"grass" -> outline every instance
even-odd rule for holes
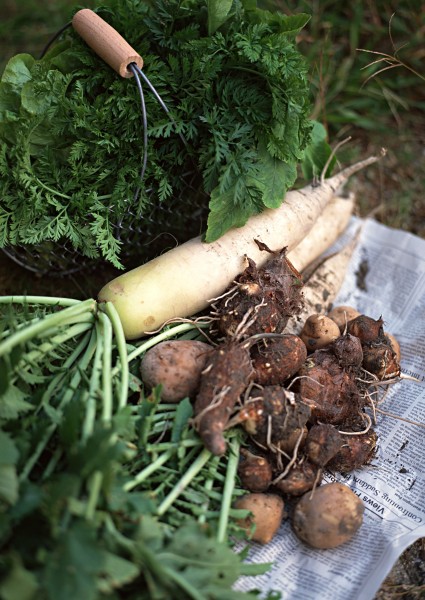
[[[2,0],[0,7],[0,71],[2,71],[8,59],[15,54],[22,52],[27,52],[38,57],[48,41],[59,29],[69,21],[72,15],[72,8],[79,4],[74,0],[46,0],[42,3],[37,0]],[[89,0],[83,4],[88,7],[93,6],[93,1]]]
[[[346,3],[330,0],[309,2],[276,0],[281,10],[288,13],[306,12],[312,15],[309,23],[299,38],[300,47],[309,62],[313,95],[313,116],[326,125],[331,145],[351,135],[352,141],[338,153],[339,160],[344,164],[367,153],[377,152],[381,147],[387,148],[387,158],[376,167],[361,174],[355,180],[358,193],[360,214],[364,216],[374,208],[376,218],[390,226],[407,230],[425,238],[425,202],[423,198],[425,178],[423,142],[425,131],[425,5],[415,0],[401,2],[377,0]]]

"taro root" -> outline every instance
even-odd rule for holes
[[[286,257],[286,248],[280,252],[274,253],[263,267],[257,268],[255,262],[248,258],[248,266],[236,279],[237,289],[232,288],[213,304],[217,318],[219,333],[232,337],[243,328],[243,336],[248,337],[254,334],[282,332],[290,316],[298,314],[303,304],[301,276],[293,267]]]
[[[359,367],[362,365],[363,357],[363,350],[361,342],[359,338],[348,333],[341,336],[333,342],[330,349],[336,357],[340,365],[344,368],[355,367]]]
[[[384,337],[381,342],[368,344],[363,346],[363,356],[362,367],[368,372],[373,374],[381,381],[400,376],[400,365],[396,355],[388,338]]]
[[[284,478],[279,480],[277,475],[274,487],[281,493],[293,496],[300,496],[308,491],[313,489],[314,486],[320,484],[321,476],[319,473],[319,467],[305,459],[295,464]]]
[[[322,549],[333,548],[345,543],[352,539],[362,525],[365,506],[361,499],[347,486],[340,483],[331,483],[320,486],[312,493],[308,492],[301,497],[294,510],[292,524],[295,534],[304,542],[315,548]]]
[[[245,448],[242,448],[240,452],[240,460],[237,471],[242,487],[247,490],[253,492],[263,492],[267,490],[270,485],[272,478],[272,467],[270,461],[264,456],[260,456],[252,453]]]
[[[229,342],[213,349],[208,355],[206,366],[202,374],[199,388],[194,405],[194,424],[206,448],[210,450],[214,455],[223,455],[226,450],[226,442],[224,438],[224,431],[228,422],[241,395],[247,386],[252,376],[252,367],[248,347],[234,342]]]
[[[251,434],[253,440],[262,446],[270,447],[270,445],[278,447],[289,438],[293,438],[295,431],[298,438],[310,416],[310,408],[292,393],[285,391],[281,386],[268,386],[260,390],[253,390],[247,404],[250,416],[243,424],[247,432]]]
[[[295,374],[304,362],[307,356],[307,350],[303,341],[296,335],[288,334],[281,337],[269,339],[261,340],[252,348],[251,352],[252,362],[254,370],[254,381],[259,384],[264,386],[271,385],[282,385],[287,379]]]
[[[313,422],[318,421],[333,424],[339,424],[357,414],[362,403],[360,392],[353,377],[339,365],[336,358],[331,354],[324,351],[317,351],[310,356],[298,373],[299,379],[297,383],[297,388],[302,400],[310,407]]]
[[[324,467],[339,451],[343,443],[343,437],[333,425],[325,423],[321,423],[312,426],[309,431],[305,443],[304,452],[311,462],[320,467]]]
[[[298,449],[302,449],[308,434],[308,430],[306,426],[302,427],[298,427],[289,432],[287,432],[283,435],[276,441],[275,445],[279,451],[286,453],[286,454],[291,456],[297,446]]]
[[[375,342],[382,339],[384,335],[383,323],[384,323],[381,317],[377,320],[374,319],[365,315],[361,315],[348,322],[347,327],[347,332],[359,338],[362,343]]]
[[[372,429],[365,433],[361,433],[357,435],[349,435],[341,434],[343,440],[343,444],[338,452],[330,461],[327,466],[329,470],[343,473],[348,473],[370,463],[375,453],[377,438],[376,432]]]
[[[337,324],[339,328],[341,333],[344,333],[348,322],[357,317],[360,316],[360,312],[350,306],[342,305],[333,308],[327,315],[330,318]]]
[[[388,340],[394,353],[395,353],[396,359],[400,364],[401,356],[401,352],[400,345],[396,337],[390,333],[386,332],[384,337]]]
[[[254,541],[263,544],[269,543],[277,532],[285,516],[284,505],[283,499],[278,494],[262,493],[252,493],[241,497],[235,502],[234,508],[248,510],[251,514],[247,517],[238,521],[239,526],[245,529],[248,537]]]
[[[204,369],[209,352],[214,348],[210,345],[201,341],[189,340],[170,340],[159,343],[147,351],[141,362],[141,376],[144,384],[149,390],[161,384],[161,399],[167,402],[177,402],[186,397],[191,397],[195,395],[199,386],[202,370]]]
[[[317,314],[312,314],[307,318],[301,331],[300,336],[309,351],[314,351],[326,347],[340,336],[340,331],[338,325],[331,319],[325,315]]]

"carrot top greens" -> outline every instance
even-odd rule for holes
[[[148,119],[147,171],[141,183],[139,179],[144,149],[139,93],[134,79],[122,79],[87,47],[70,27],[40,60],[23,53],[12,58],[6,67],[0,85],[0,246],[11,244],[38,244],[46,240],[67,239],[87,256],[102,256],[120,267],[121,244],[114,227],[119,220],[125,225],[136,219],[129,210],[148,221],[156,204],[172,208],[167,225],[177,231],[201,205],[208,212],[206,239],[211,242],[231,227],[243,225],[250,215],[281,204],[285,191],[295,183],[299,163],[308,175],[316,174],[328,156],[323,130],[309,120],[310,100],[306,63],[296,45],[295,36],[310,18],[306,14],[288,15],[260,10],[250,1],[160,0],[151,4],[133,0],[107,0],[96,7],[98,14],[115,28],[144,57],[144,71],[169,107],[171,120],[148,89],[144,90]],[[201,194],[184,193],[187,185],[186,173],[194,174]],[[177,209],[171,200],[181,197]],[[141,185],[137,200],[134,192]]]
[[[99,305],[93,300],[77,301],[70,298],[6,297],[0,298],[0,552],[0,594],[2,599],[33,598],[52,600],[153,599],[234,600],[257,597],[256,592],[242,593],[231,590],[239,575],[264,573],[269,566],[243,564],[244,555],[232,551],[227,536],[239,534],[234,517],[247,515],[231,507],[238,492],[235,475],[241,433],[228,433],[229,455],[222,458],[213,458],[188,422],[193,412],[188,398],[175,406],[159,403],[159,389],[148,396],[142,395],[136,358],[161,338],[199,335],[199,330],[188,324],[175,326],[136,346],[126,344],[112,305]]]

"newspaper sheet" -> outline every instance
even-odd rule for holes
[[[425,241],[408,233],[382,226],[373,220],[360,221],[354,217],[344,238],[348,238],[361,223],[362,232],[342,288],[335,303],[353,306],[361,312],[377,319],[382,315],[386,331],[394,334],[400,342],[402,355],[402,374],[415,379],[403,379],[390,386],[379,408],[389,414],[400,416],[402,420],[381,412],[376,413],[376,430],[380,438],[376,456],[370,465],[345,476],[327,473],[325,481],[338,480],[350,486],[363,501],[366,508],[362,527],[353,540],[347,544],[331,550],[317,550],[307,547],[295,537],[288,520],[284,522],[273,542],[265,546],[252,544],[248,560],[256,562],[272,562],[274,566],[267,574],[253,578],[243,578],[238,581],[237,589],[246,591],[255,587],[265,592],[272,590],[280,591],[283,600],[371,600],[403,551],[417,539],[425,536],[425,453],[424,449],[425,419]]]

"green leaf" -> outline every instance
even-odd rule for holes
[[[182,436],[183,431],[187,428],[189,419],[190,419],[193,413],[193,408],[192,404],[188,398],[186,398],[179,403],[176,410],[175,415],[173,422],[173,426],[171,436],[171,442],[175,443],[180,441]]]
[[[241,558],[224,543],[218,543],[214,538],[210,538],[202,532],[199,525],[190,523],[176,531],[166,549],[166,553],[158,557],[161,563],[179,572],[182,577],[195,589],[202,590],[204,595],[219,600],[223,595],[226,590],[226,598],[231,599],[240,597],[237,593],[233,596],[230,591],[231,587],[242,573],[244,568]],[[270,565],[256,565],[256,574],[263,573],[269,569]]]
[[[297,166],[295,162],[285,162],[273,157],[265,150],[258,153],[261,164],[260,172],[264,188],[262,201],[265,207],[270,208],[278,208],[284,200],[285,193],[295,182],[297,175]]]
[[[0,584],[0,597],[4,600],[36,600],[39,586],[36,576],[22,565],[22,561],[19,555],[13,554],[8,556],[12,563],[11,569],[8,573],[2,580]]]
[[[213,242],[226,233],[226,231],[235,227],[242,227],[247,221],[252,214],[252,209],[247,206],[232,206],[232,189],[224,194],[211,193],[210,212],[208,216],[207,232],[205,238],[205,242]]]
[[[52,553],[48,557],[44,571],[44,583],[49,600],[57,600],[59,596],[61,600],[76,600],[77,598],[87,600],[96,600],[98,596],[98,577],[103,571],[106,560],[105,553],[99,545],[96,534],[96,530],[87,523],[78,521],[73,524],[72,528],[60,535]]]
[[[19,483],[15,466],[19,457],[19,453],[15,443],[10,436],[0,429],[0,498],[11,505],[15,504],[17,502],[19,495]]]
[[[5,68],[1,79],[1,83],[7,83],[15,87],[20,88],[27,82],[32,79],[31,70],[36,60],[29,54],[17,54],[9,60]]]
[[[257,22],[267,23],[275,33],[284,33],[288,35],[296,35],[310,20],[310,15],[304,13],[300,13],[292,15],[287,15],[277,11],[272,12],[268,10],[257,9],[257,10],[250,13],[251,21],[259,23]]]
[[[242,0],[242,4],[245,10],[248,11],[255,11],[257,8],[257,0]]]
[[[23,392],[15,385],[10,385],[6,390],[4,394],[0,395],[0,420],[12,420],[17,418],[22,414],[34,410],[34,406],[25,400],[29,396]]]
[[[15,443],[9,435],[4,432],[5,431],[0,430],[0,464],[9,465],[15,465],[19,457],[19,453],[16,447]]]
[[[284,33],[297,34],[301,29],[305,27],[310,20],[310,15],[304,13],[300,13],[292,15],[286,15],[279,13],[275,13],[277,22],[279,23],[279,32]]]
[[[9,387],[10,375],[10,361],[4,357],[0,357],[0,370],[2,374],[0,381],[0,399],[1,395],[5,394]]]
[[[211,37],[215,32],[227,19],[233,4],[233,0],[208,0],[208,32]]]
[[[331,149],[327,141],[327,133],[325,127],[320,123],[314,120],[311,135],[311,143],[307,146],[302,163],[302,170],[304,177],[308,180],[312,180],[315,178],[320,176],[331,153]],[[327,172],[327,176],[330,176],[333,167],[335,163],[335,157],[329,165]]]
[[[19,495],[19,483],[17,475],[15,466],[6,464],[0,464],[0,499],[1,499],[11,505],[15,504],[17,502]]]
[[[104,551],[104,562],[101,576],[98,581],[98,588],[103,594],[112,593],[113,591],[131,582],[139,576],[140,572],[140,566],[110,552]]]

